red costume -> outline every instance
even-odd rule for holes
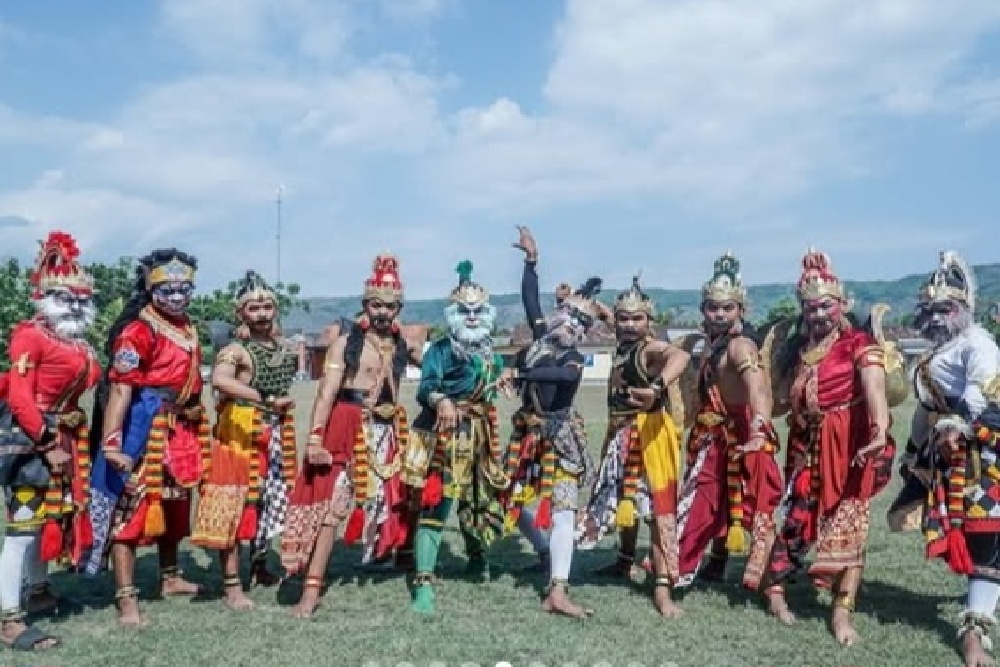
[[[190,534],[190,490],[200,482],[203,472],[203,458],[207,457],[210,440],[208,424],[201,405],[202,379],[200,374],[201,356],[195,327],[189,321],[167,319],[151,306],[146,306],[137,320],[128,323],[114,343],[113,363],[108,375],[110,382],[131,386],[134,405],[141,389],[149,390],[161,399],[146,440],[146,450],[141,465],[136,466],[122,499],[118,502],[111,538],[118,542],[143,545],[151,544],[161,537],[180,539]],[[116,442],[112,440],[105,444],[105,449],[114,449]]]
[[[778,585],[800,566],[808,550],[815,544],[818,556],[809,571],[819,585],[827,585],[834,576],[849,568],[862,568],[869,526],[870,500],[888,484],[895,447],[886,424],[886,446],[857,465],[851,464],[858,451],[868,445],[881,425],[877,425],[860,375],[863,369],[873,366],[885,368],[885,352],[871,333],[852,326],[837,309],[835,315],[837,321],[829,335],[807,350],[803,340],[791,340],[794,367],[790,396],[791,406],[786,474],[790,489],[787,518],[775,541],[769,568],[770,581]],[[798,286],[802,301],[833,296],[843,300],[841,288],[824,255],[811,252],[804,260],[805,270]]]

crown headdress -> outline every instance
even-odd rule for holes
[[[747,293],[741,280],[739,260],[730,251],[728,251],[714,262],[713,277],[704,284],[702,291],[703,300],[719,302],[733,301],[745,306]]]
[[[377,299],[387,303],[394,303],[403,301],[403,285],[399,276],[399,261],[393,254],[384,253],[376,256],[373,262],[372,274],[365,282],[363,300]]]
[[[802,273],[797,284],[797,294],[800,301],[812,300],[827,297],[842,300],[846,299],[842,283],[839,278],[833,271],[830,258],[826,253],[810,248],[802,259]]]
[[[450,300],[455,303],[460,303],[470,307],[476,307],[488,301],[489,297],[489,292],[482,286],[472,281],[471,277],[473,268],[472,262],[468,260],[464,260],[458,264],[456,268],[459,278],[459,283],[452,291],[450,295]]]
[[[237,308],[241,308],[250,301],[269,300],[277,304],[278,300],[276,293],[259,274],[252,270],[248,270],[239,285],[236,295]]]
[[[634,313],[641,312],[646,313],[649,317],[653,317],[655,313],[655,307],[649,296],[642,291],[640,284],[640,275],[633,276],[632,284],[629,290],[621,293],[616,297],[614,305],[614,312],[625,312]]]
[[[974,274],[957,253],[953,251],[943,251],[940,255],[940,265],[929,277],[922,287],[919,295],[920,301],[925,303],[943,300],[956,300],[965,304],[971,309],[975,309],[975,297],[976,287]]]
[[[34,290],[34,298],[40,298],[48,291],[56,289],[67,289],[75,293],[85,295],[93,293],[93,278],[78,262],[79,250],[75,240],[70,234],[59,231],[52,231],[40,245],[40,249],[35,262],[35,267],[30,277]]]
[[[571,311],[577,311],[592,323],[599,313],[596,304],[596,296],[600,293],[603,282],[600,277],[591,277],[579,288],[570,292],[568,286],[562,284],[557,290],[558,307]]]
[[[171,256],[169,260],[153,264],[149,269],[146,275],[146,285],[148,289],[158,284],[176,282],[194,282],[197,267],[182,260],[178,255],[171,251],[163,251],[162,254]],[[161,252],[155,252],[153,256],[161,255]]]

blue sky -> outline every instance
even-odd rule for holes
[[[941,248],[957,249],[971,263],[1000,261],[994,230],[1000,220],[1000,4],[992,0],[818,0],[806,4],[771,0],[567,0],[560,2],[473,0],[104,0],[100,2],[0,0],[0,254],[31,258],[35,241],[55,226],[76,233],[87,256],[101,261],[175,244],[200,256],[202,287],[213,288],[252,267],[276,277],[275,192],[284,187],[282,278],[299,282],[308,295],[357,294],[376,251],[396,252],[411,297],[438,297],[452,287],[454,264],[470,257],[480,280],[499,293],[516,290],[519,269],[514,224],[531,225],[541,245],[543,281],[577,281],[595,272],[618,288],[639,268],[650,286],[692,288],[708,278],[714,257],[732,247],[750,284],[796,280],[800,256],[811,243],[829,252],[838,271],[847,278],[887,278],[930,271]]]

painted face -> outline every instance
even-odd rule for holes
[[[257,299],[246,302],[241,309],[241,318],[254,333],[265,333],[269,332],[274,322],[277,312],[276,304],[270,299]]]
[[[918,305],[915,315],[915,325],[922,337],[936,344],[941,344],[950,340],[968,328],[973,322],[972,314],[967,306],[955,300],[942,300]]]
[[[706,330],[711,334],[718,335],[726,334],[734,327],[741,317],[741,309],[739,304],[734,300],[719,301],[707,300],[702,303],[702,310]]]
[[[812,336],[821,337],[830,333],[840,323],[843,313],[843,302],[833,297],[825,296],[820,298],[807,300],[801,303],[803,317],[806,325]]]
[[[159,283],[152,288],[152,301],[157,308],[168,315],[181,316],[185,313],[191,302],[194,289],[194,284],[189,281]]]
[[[86,293],[75,293],[67,289],[56,289],[49,291],[40,299],[36,301],[36,309],[54,331],[61,336],[78,339],[84,337],[88,328],[93,324],[96,312],[92,294]]]
[[[384,301],[380,299],[374,298],[363,301],[363,307],[364,311],[376,332],[381,333],[388,333],[391,329],[394,320],[401,310],[401,304],[397,302]]]
[[[616,337],[618,341],[628,343],[637,341],[649,334],[650,330],[650,317],[644,312],[629,312],[619,311],[615,313]]]
[[[461,342],[475,344],[486,340],[491,334],[495,324],[496,312],[495,307],[488,303],[477,304],[452,303],[445,310],[447,325],[452,336]]]

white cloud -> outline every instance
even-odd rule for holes
[[[572,274],[582,255],[614,285],[625,281],[635,266],[656,266],[666,232],[688,233],[704,217],[701,229],[738,235],[736,227],[767,218],[777,204],[831,181],[893,168],[871,121],[940,116],[978,130],[1000,119],[1000,93],[995,72],[970,72],[969,59],[978,38],[1000,25],[1000,4],[986,0],[950,4],[933,0],[674,0],[568,0],[554,35],[539,104],[508,94],[476,107],[448,108],[463,90],[434,53],[427,68],[420,58],[371,37],[432,29],[433,21],[461,3],[448,0],[162,0],[156,29],[175,51],[172,71],[153,75],[114,112],[95,121],[20,113],[0,94],[0,146],[45,150],[46,163],[22,179],[26,187],[0,194],[0,214],[36,223],[15,233],[36,237],[42,228],[70,222],[85,240],[128,253],[165,240],[192,247],[212,280],[239,274],[250,261],[273,267],[273,198],[278,183],[285,183],[289,230],[284,253],[287,275],[315,294],[354,290],[375,252],[388,248],[400,254],[414,292],[435,295],[451,285],[451,260],[468,252],[487,281],[507,282],[510,257],[482,249],[513,220],[550,219],[553,240],[593,205],[607,207],[614,223],[653,233],[658,242],[638,248],[632,239],[568,244],[549,269],[557,276]],[[656,270],[650,281],[690,281],[687,261],[710,261],[718,251],[714,237],[701,254]],[[829,232],[825,238],[837,252],[870,257]],[[744,238],[749,252],[763,258],[774,241]],[[912,248],[935,243],[936,236],[909,235]],[[790,223],[779,223],[771,235],[789,239]],[[672,218],[658,209],[681,207],[691,215]]]
[[[560,202],[643,195],[679,198],[714,207],[732,201],[742,207],[802,192],[822,180],[854,174],[869,169],[864,121],[941,111],[959,93],[975,98],[974,91],[955,89],[952,81],[979,36],[1000,24],[1000,4],[991,2],[943,3],[933,0],[821,0],[814,2],[715,0],[569,0],[556,34],[555,59],[544,87],[547,109],[535,118],[526,117],[503,98],[482,110],[465,110],[459,117],[460,138],[444,162],[444,182],[457,178],[480,196],[460,200],[458,204],[485,209],[508,205],[511,193],[543,189],[538,202],[556,206]],[[499,137],[485,125],[490,120],[514,123],[518,129]],[[988,111],[995,110],[995,96],[990,96]]]

